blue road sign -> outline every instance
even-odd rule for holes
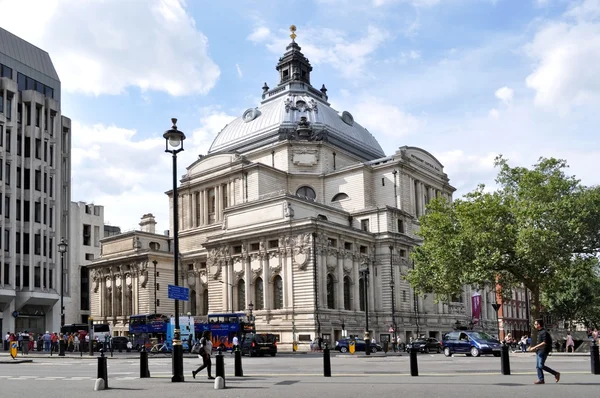
[[[189,301],[189,288],[183,287],[182,286],[168,285],[168,298],[171,299],[182,301]]]

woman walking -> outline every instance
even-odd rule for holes
[[[211,331],[204,331],[202,337],[200,341],[201,348],[200,355],[203,361],[202,365],[194,371],[192,371],[192,375],[195,380],[197,372],[198,373],[205,368],[207,369],[208,379],[215,379],[211,375],[211,358],[212,350]]]
[[[566,352],[573,352],[575,351],[574,346],[575,345],[574,340],[570,332],[570,331],[567,332],[566,341]]]

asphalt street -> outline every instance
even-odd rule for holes
[[[205,370],[193,379],[190,373],[201,361],[190,356],[184,359],[185,383],[171,383],[171,358],[163,356],[149,358],[150,379],[139,379],[139,357],[135,354],[117,354],[108,360],[109,390],[93,392],[97,369],[97,357],[71,355],[66,357],[29,355],[30,363],[15,364],[4,351],[0,355],[0,396],[5,397],[64,397],[85,394],[136,397],[160,396],[169,397],[208,394],[221,397],[360,397],[376,395],[387,397],[409,394],[414,397],[532,397],[600,396],[600,375],[591,375],[589,356],[553,355],[546,364],[562,373],[561,381],[557,385],[549,374],[544,385],[535,385],[535,355],[529,354],[511,354],[511,376],[500,375],[500,359],[492,357],[473,357],[458,356],[447,358],[439,354],[418,354],[419,377],[410,377],[409,356],[369,356],[332,353],[331,362],[332,378],[323,377],[323,354],[280,354],[276,357],[243,358],[244,377],[234,377],[234,360],[232,355],[225,354],[226,390],[213,390],[213,381],[207,379]]]

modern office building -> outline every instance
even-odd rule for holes
[[[68,256],[71,270],[66,280],[65,291],[68,295],[65,299],[65,323],[87,323],[90,315],[90,285],[88,265],[95,259],[99,258],[101,253],[100,240],[104,238],[105,227],[104,222],[104,207],[83,202],[71,202],[70,217],[71,217],[70,234],[66,256]]]
[[[70,261],[66,258],[63,273],[57,246],[62,238],[69,239],[70,176],[71,121],[61,114],[61,84],[49,54],[0,27],[0,177],[1,243],[0,258],[0,333],[28,330],[35,333],[59,329],[61,318],[60,298],[61,288],[61,275],[70,273]]]

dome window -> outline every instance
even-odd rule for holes
[[[305,186],[298,188],[295,195],[301,198],[313,201],[315,201],[316,197],[316,193],[315,192],[312,188],[307,186]]]
[[[248,108],[243,114],[242,118],[245,123],[249,122],[257,118],[261,113],[258,109],[254,108]]]
[[[350,197],[345,193],[338,193],[332,198],[332,202],[348,199]]]
[[[344,111],[341,116],[343,122],[351,126],[354,124],[354,120],[352,115],[349,112],[345,111]]]

